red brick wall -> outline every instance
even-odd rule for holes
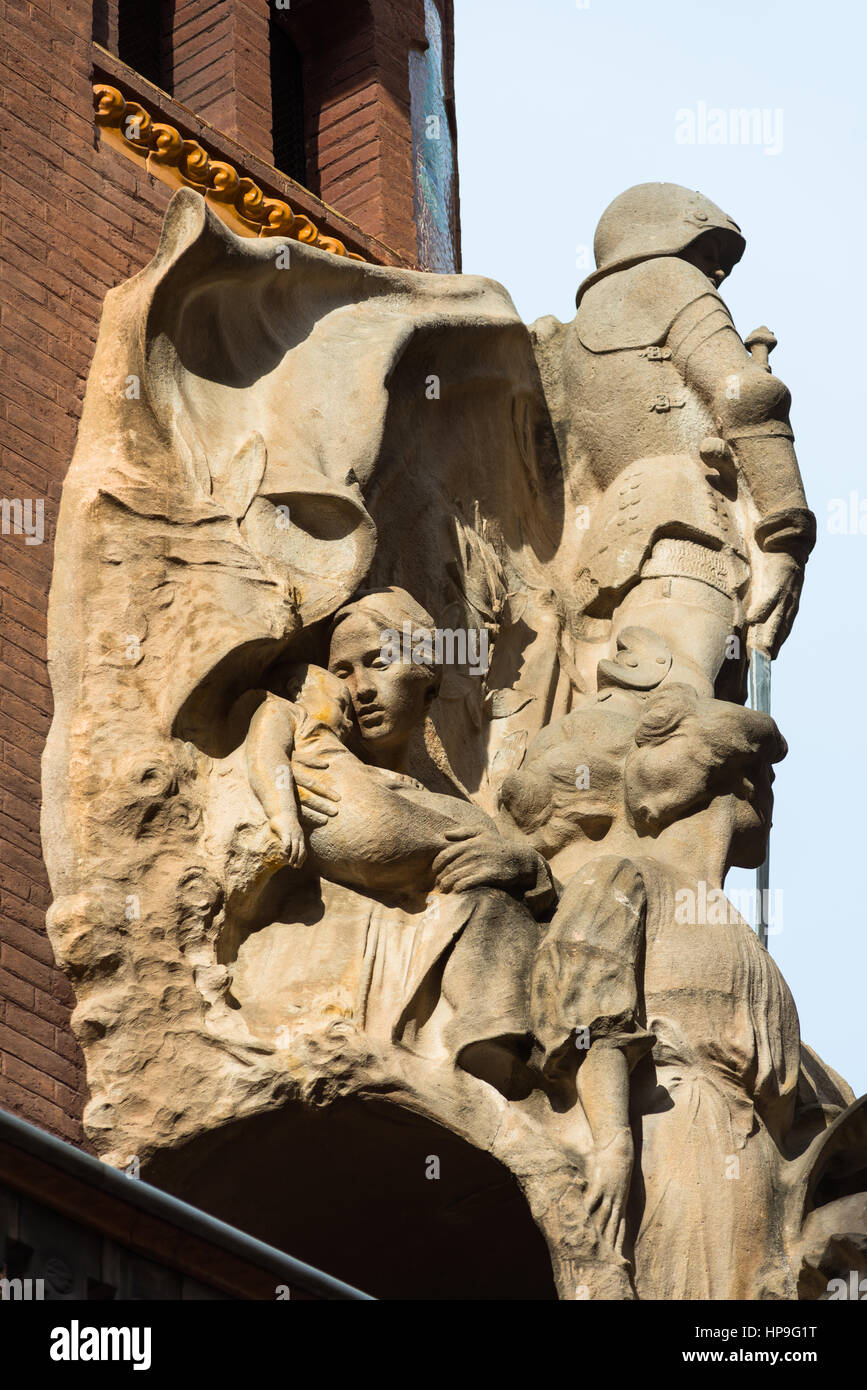
[[[234,134],[230,126],[234,119],[233,82],[234,55],[232,47],[233,13],[232,0],[176,0],[171,66],[172,74],[172,95],[218,128]]]
[[[399,253],[413,261],[417,257],[410,122],[409,53],[411,43],[425,43],[423,0],[333,0],[327,5],[308,5],[290,11],[286,24],[304,59],[308,166],[312,187],[325,202],[336,206]]]
[[[268,0],[175,0],[172,70],[174,98],[263,159],[272,164],[270,77],[268,54]]]
[[[91,12],[86,0],[1,0],[5,43],[0,79],[8,101],[0,119],[4,152],[2,270],[0,413],[2,436],[0,497],[44,499],[46,537],[42,545],[27,545],[23,536],[0,536],[0,807],[0,1104],[69,1140],[80,1142],[84,1084],[83,1060],[69,1028],[72,991],[54,965],[43,921],[50,898],[39,842],[40,756],[50,720],[51,703],[45,661],[46,611],[55,524],[62,480],[73,450],[77,421],[104,295],[109,288],[140,269],[154,251],[169,190],[108,149],[94,149],[91,86]]]
[[[0,1105],[74,1142],[82,1142],[81,1113],[85,1097],[83,1061],[68,1025],[73,993],[55,966],[43,923],[50,894],[39,846],[40,757],[52,710],[45,661],[45,617],[60,488],[70,459],[103,298],[108,289],[138,271],[152,257],[171,189],[97,138],[93,122],[91,84],[94,59],[90,0],[0,0],[5,45],[0,64],[5,103],[0,122],[3,153],[0,343],[5,359],[0,382],[0,498],[45,499],[45,541],[29,546],[23,536],[0,536],[0,1093]],[[371,232],[399,243],[411,264],[415,257],[405,131],[407,111],[398,80],[403,38],[394,49],[379,41],[374,59],[363,36],[356,47],[347,40],[342,69],[330,82],[324,67],[317,80],[329,93],[321,152],[327,196]],[[261,152],[264,128],[262,74],[267,78],[267,51],[254,55],[252,36],[267,18],[264,0],[215,0],[207,8],[218,24],[227,5],[244,30],[235,52],[234,129]],[[178,83],[190,83],[188,102],[207,101],[210,122],[233,119],[220,104],[228,78],[220,65],[198,91],[191,90],[203,70],[191,55],[201,7],[197,0],[177,0],[181,20]],[[375,9],[406,28],[401,6],[376,0]],[[388,188],[393,187],[398,222],[388,220]],[[369,131],[379,132],[377,153],[370,151]],[[416,0],[407,0],[406,11],[416,13]]]
[[[413,264],[417,258],[410,123],[409,52],[412,45],[425,45],[424,0],[293,0],[287,10],[270,10],[269,0],[175,0],[170,59],[172,96],[269,164],[273,163],[268,35],[269,14],[285,26],[302,55],[305,68],[305,115],[309,189]],[[115,52],[117,0],[101,0],[105,17],[98,30]],[[450,64],[453,27],[451,0],[441,0]]]

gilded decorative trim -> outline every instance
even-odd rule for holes
[[[196,141],[184,138],[178,129],[170,124],[157,122],[139,103],[127,100],[119,89],[103,83],[94,83],[95,120],[125,152],[145,160],[149,171],[164,181],[194,188],[205,196],[223,220],[244,235],[260,237],[275,236],[288,237],[353,260],[364,261],[364,257],[349,250],[339,239],[325,235],[304,214],[294,213],[286,202],[266,196],[261,187],[230,164],[213,157]]]

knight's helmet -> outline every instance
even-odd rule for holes
[[[580,286],[575,300],[578,305],[589,287],[608,274],[656,257],[677,255],[702,235],[711,231],[717,234],[720,244],[721,264],[728,274],[741,258],[745,248],[745,240],[737,224],[715,204],[699,192],[672,183],[644,183],[632,187],[614,199],[600,218],[594,240],[594,252],[597,268]]]

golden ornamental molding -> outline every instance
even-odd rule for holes
[[[138,102],[126,99],[119,88],[101,82],[93,84],[96,123],[103,129],[109,143],[136,160],[144,160],[149,173],[176,187],[188,186],[203,194],[223,221],[243,235],[258,237],[278,236],[291,238],[337,255],[362,262],[366,257],[349,250],[340,239],[324,235],[305,214],[295,213],[285,201],[267,196],[255,181],[239,172],[234,166],[213,156],[197,141],[185,138],[174,125],[158,121]]]

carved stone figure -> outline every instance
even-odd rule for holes
[[[773,961],[720,891],[726,868],[732,863],[754,867],[761,860],[770,813],[769,767],[786,750],[770,718],[697,695],[690,687],[671,685],[644,702],[632,695],[604,700],[602,722],[595,710],[593,754],[616,751],[621,785],[611,788],[609,829],[600,842],[586,840],[539,953],[533,980],[533,1031],[545,1049],[544,1070],[577,1078],[581,1109],[592,1134],[588,1157],[588,1207],[619,1251],[628,1232],[639,1297],[712,1298],[793,1297],[795,1287],[782,1244],[781,1149],[791,1128],[800,1062],[798,1023],[793,1001]],[[570,718],[572,746],[589,732],[577,713]],[[635,1151],[640,1155],[641,1184],[631,1184]]]
[[[383,660],[383,632],[412,620],[417,640],[434,622],[402,589],[368,593],[336,613],[330,646],[330,674],[308,667],[303,671],[300,705],[291,706],[269,694],[252,719],[246,750],[256,794],[276,808],[270,824],[284,839],[287,864],[296,868],[309,855],[308,868],[327,881],[367,896],[366,930],[361,932],[363,905],[355,906],[356,958],[343,959],[349,971],[333,989],[350,1002],[351,1015],[371,1033],[435,1058],[448,1054],[467,1069],[508,1089],[511,1075],[530,1051],[527,982],[539,932],[524,902],[541,912],[554,895],[545,860],[515,833],[506,841],[489,817],[464,796],[432,792],[407,774],[409,742],[424,721],[442,673],[431,666]],[[295,978],[302,990],[310,972],[310,955],[279,962],[280,980],[273,979],[272,927],[265,941],[249,944],[236,988],[262,1014],[266,1006],[277,1028],[292,1014],[293,1001],[286,996]],[[295,796],[276,793],[291,735],[290,721],[309,755],[297,771],[301,817],[286,809]],[[349,734],[349,710],[355,710],[359,756],[345,746],[334,726]],[[302,819],[309,825],[299,852],[296,837]],[[258,964],[264,950],[269,952],[269,968]]]
[[[571,498],[582,509],[571,559],[576,600],[583,618],[611,623],[615,640],[622,626],[637,623],[657,630],[673,648],[676,679],[686,680],[712,694],[733,636],[776,656],[797,611],[805,561],[815,539],[815,519],[807,509],[788,422],[789,393],[767,365],[769,339],[760,334],[752,357],[739,336],[717,289],[742,256],[746,244],[738,226],[706,197],[672,184],[641,184],[618,197],[603,214],[594,239],[597,268],[578,289],[576,318],[568,325],[542,318],[532,330]],[[726,688],[736,692],[743,663],[733,662]],[[591,651],[583,668],[586,680],[599,653]],[[595,627],[585,622],[583,631],[592,639]]]
[[[617,1253],[627,1252],[638,1297],[692,1299],[795,1298],[802,1275],[803,1217],[830,1118],[846,1132],[862,1167],[862,1109],[846,1086],[802,1047],[795,1004],[776,964],[721,889],[729,866],[757,867],[764,855],[771,814],[771,767],[787,749],[770,717],[698,694],[689,685],[663,684],[652,693],[617,687],[613,664],[601,675],[610,684],[531,744],[525,768],[507,779],[501,792],[508,815],[546,851],[566,883],[537,955],[531,983],[533,1033],[544,1053],[539,1063],[573,1120],[565,1141],[584,1172],[586,1208]],[[632,629],[626,650],[659,650],[652,633]],[[620,667],[626,687],[634,668]]]
[[[576,321],[523,326],[503,288],[485,280],[374,267],[298,243],[236,238],[190,189],[173,198],[155,260],[108,296],[58,527],[48,638],[55,713],[44,761],[43,837],[54,896],[47,929],[78,996],[72,1022],[88,1062],[87,1132],[97,1151],[272,1243],[385,1297],[820,1297],[840,1269],[860,1268],[867,1227],[867,1121],[847,1086],[801,1043],[794,1004],[776,965],[724,897],[726,869],[763,859],[770,821],[772,766],[786,748],[770,717],[743,708],[743,642],[774,656],[792,624],[813,531],[792,448],[786,389],[768,372],[769,332],[741,340],[716,289],[745,246],[738,228],[707,199],[670,185],[643,185],[618,198],[599,223],[596,273],[581,286]],[[407,1272],[395,1249],[421,1254]]]

